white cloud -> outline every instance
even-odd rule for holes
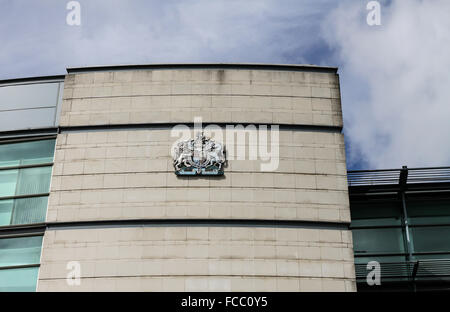
[[[445,0],[425,1],[414,0],[410,1],[394,1],[388,6],[381,6],[382,25],[369,27],[366,23],[365,1],[348,1],[332,12],[323,28],[325,37],[329,44],[337,49],[341,67],[341,84],[346,136],[353,148],[350,154],[350,163],[355,162],[362,155],[371,168],[399,167],[400,165],[417,166],[429,166],[448,165],[450,161],[450,10],[450,2]]]
[[[350,168],[364,159],[369,168],[397,167],[401,165],[418,166],[448,165],[450,161],[450,56],[450,1],[395,0],[388,6],[381,6],[382,26],[369,27],[366,22],[365,0],[286,0],[213,1],[209,0],[186,1],[114,0],[80,0],[82,15],[80,27],[66,25],[66,1],[56,0],[37,1],[16,0],[2,2],[0,34],[2,46],[0,50],[0,79],[59,74],[64,74],[66,67],[114,64],[213,62],[312,63],[340,67],[346,139],[351,144],[348,162]],[[330,51],[337,51],[336,55],[330,55]],[[325,41],[331,49],[326,49]]]
[[[66,67],[118,64],[204,62],[246,62],[287,63],[295,53],[297,62],[308,62],[302,53],[321,40],[317,35],[320,17],[330,6],[330,0],[292,0],[286,1],[268,0],[264,1],[258,0],[239,1],[233,0],[214,1],[206,0],[189,1],[99,0],[93,1],[81,0],[81,26],[66,26],[66,1],[32,1],[16,0],[8,7],[0,11],[0,18],[6,27],[0,27],[0,36],[3,40],[0,55],[1,78],[62,73]]]

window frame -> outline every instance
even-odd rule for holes
[[[55,154],[57,133],[51,135],[37,136],[14,138],[10,139],[0,140],[0,146],[6,144],[11,144],[29,142],[38,141],[53,140],[55,141],[53,153],[52,162],[41,163],[20,165],[0,167],[0,171],[11,170],[17,170],[34,168],[47,167],[53,167]],[[40,197],[47,197],[50,195],[50,191],[52,174],[52,169],[51,171],[49,181],[49,188],[48,192],[39,193],[33,194],[24,194],[20,195],[4,196],[0,197],[0,201],[5,200],[12,200],[29,198]],[[45,222],[45,219],[44,222],[38,222],[19,224],[10,224],[12,223],[6,224],[0,225],[0,229],[14,226],[30,224],[40,224]]]
[[[0,240],[5,239],[31,237],[41,236],[42,238],[40,249],[40,255],[42,255],[43,241],[44,240],[45,228],[39,229],[41,228],[31,225],[31,231],[27,231],[26,228],[18,228],[19,232],[15,231],[10,235],[7,231],[4,233],[0,232]],[[0,266],[0,271],[14,270],[32,268],[37,268],[39,274],[40,265],[40,259],[38,263],[21,264],[19,265]],[[38,279],[35,282],[34,293],[36,290]],[[23,290],[26,291],[28,290]]]

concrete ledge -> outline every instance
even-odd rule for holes
[[[324,72],[327,73],[337,73],[338,67],[330,67],[313,65],[299,64],[262,64],[254,63],[256,64],[248,63],[246,64],[234,63],[174,63],[172,64],[162,64],[122,65],[105,65],[99,66],[79,67],[67,68],[68,74],[77,73],[101,71],[133,70],[148,69],[152,70],[171,69],[234,69],[267,70],[276,70],[299,71]]]

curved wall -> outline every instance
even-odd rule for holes
[[[49,227],[45,234],[38,290],[102,290],[104,286],[111,290],[278,290],[289,291],[312,290],[354,290],[354,274],[346,173],[338,77],[334,70],[303,67],[293,70],[281,70],[277,67],[260,69],[178,69],[169,67],[165,69],[151,69],[81,72],[70,73],[66,78],[60,120],[61,132],[58,136],[47,218]],[[280,124],[278,169],[270,172],[260,171],[261,160],[229,160],[223,177],[179,177],[175,176],[170,153],[172,144],[177,138],[169,134],[176,123],[193,123],[195,117],[201,117],[204,123],[231,124]],[[81,286],[68,286],[65,279],[67,261],[79,261],[82,273]]]
[[[262,172],[260,168],[261,160],[229,160],[223,177],[179,177],[175,175],[170,151],[174,138],[170,138],[170,130],[137,130],[98,131],[62,134],[58,136],[49,207],[47,221],[80,221],[104,219],[170,218],[280,219],[284,220],[349,221],[347,189],[342,137],[340,133],[280,130],[280,156],[278,168],[272,172]]]
[[[62,102],[63,84],[64,76],[53,76],[49,77],[16,79],[4,80],[0,80],[0,97],[1,101],[0,114],[1,123],[0,126],[1,137],[9,136],[14,131],[49,129],[54,128],[58,126],[58,119]]]
[[[313,69],[302,68],[297,71],[217,69],[144,70],[83,73],[68,75],[65,82],[63,107],[60,122],[61,126],[100,125],[153,123],[193,122],[194,115],[202,117],[204,122],[287,124],[342,126],[338,76],[333,72],[317,72]]]

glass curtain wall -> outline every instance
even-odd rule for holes
[[[41,250],[43,236],[28,236],[26,237],[6,238],[0,239],[0,291],[16,292],[19,291],[35,291],[38,274]]]
[[[0,270],[0,291],[35,291],[38,274],[43,235],[42,231],[17,232],[18,226],[38,225],[45,222],[49,192],[55,144],[55,137],[45,138],[44,139],[9,142],[0,142]]]
[[[36,223],[44,222],[45,218],[50,185],[50,181],[55,143],[54,139],[5,144],[0,144],[0,226]]]
[[[448,280],[450,276],[450,198],[445,198],[434,196],[426,196],[409,195],[406,191],[404,209],[402,198],[367,201],[351,201],[351,215],[352,221],[351,226],[353,235],[354,251],[357,276],[361,277],[358,282],[365,284],[368,272],[366,266],[369,261],[379,261],[381,268],[381,282],[392,282],[397,283],[408,282],[410,290],[414,290],[415,282],[428,281],[441,281]]]

